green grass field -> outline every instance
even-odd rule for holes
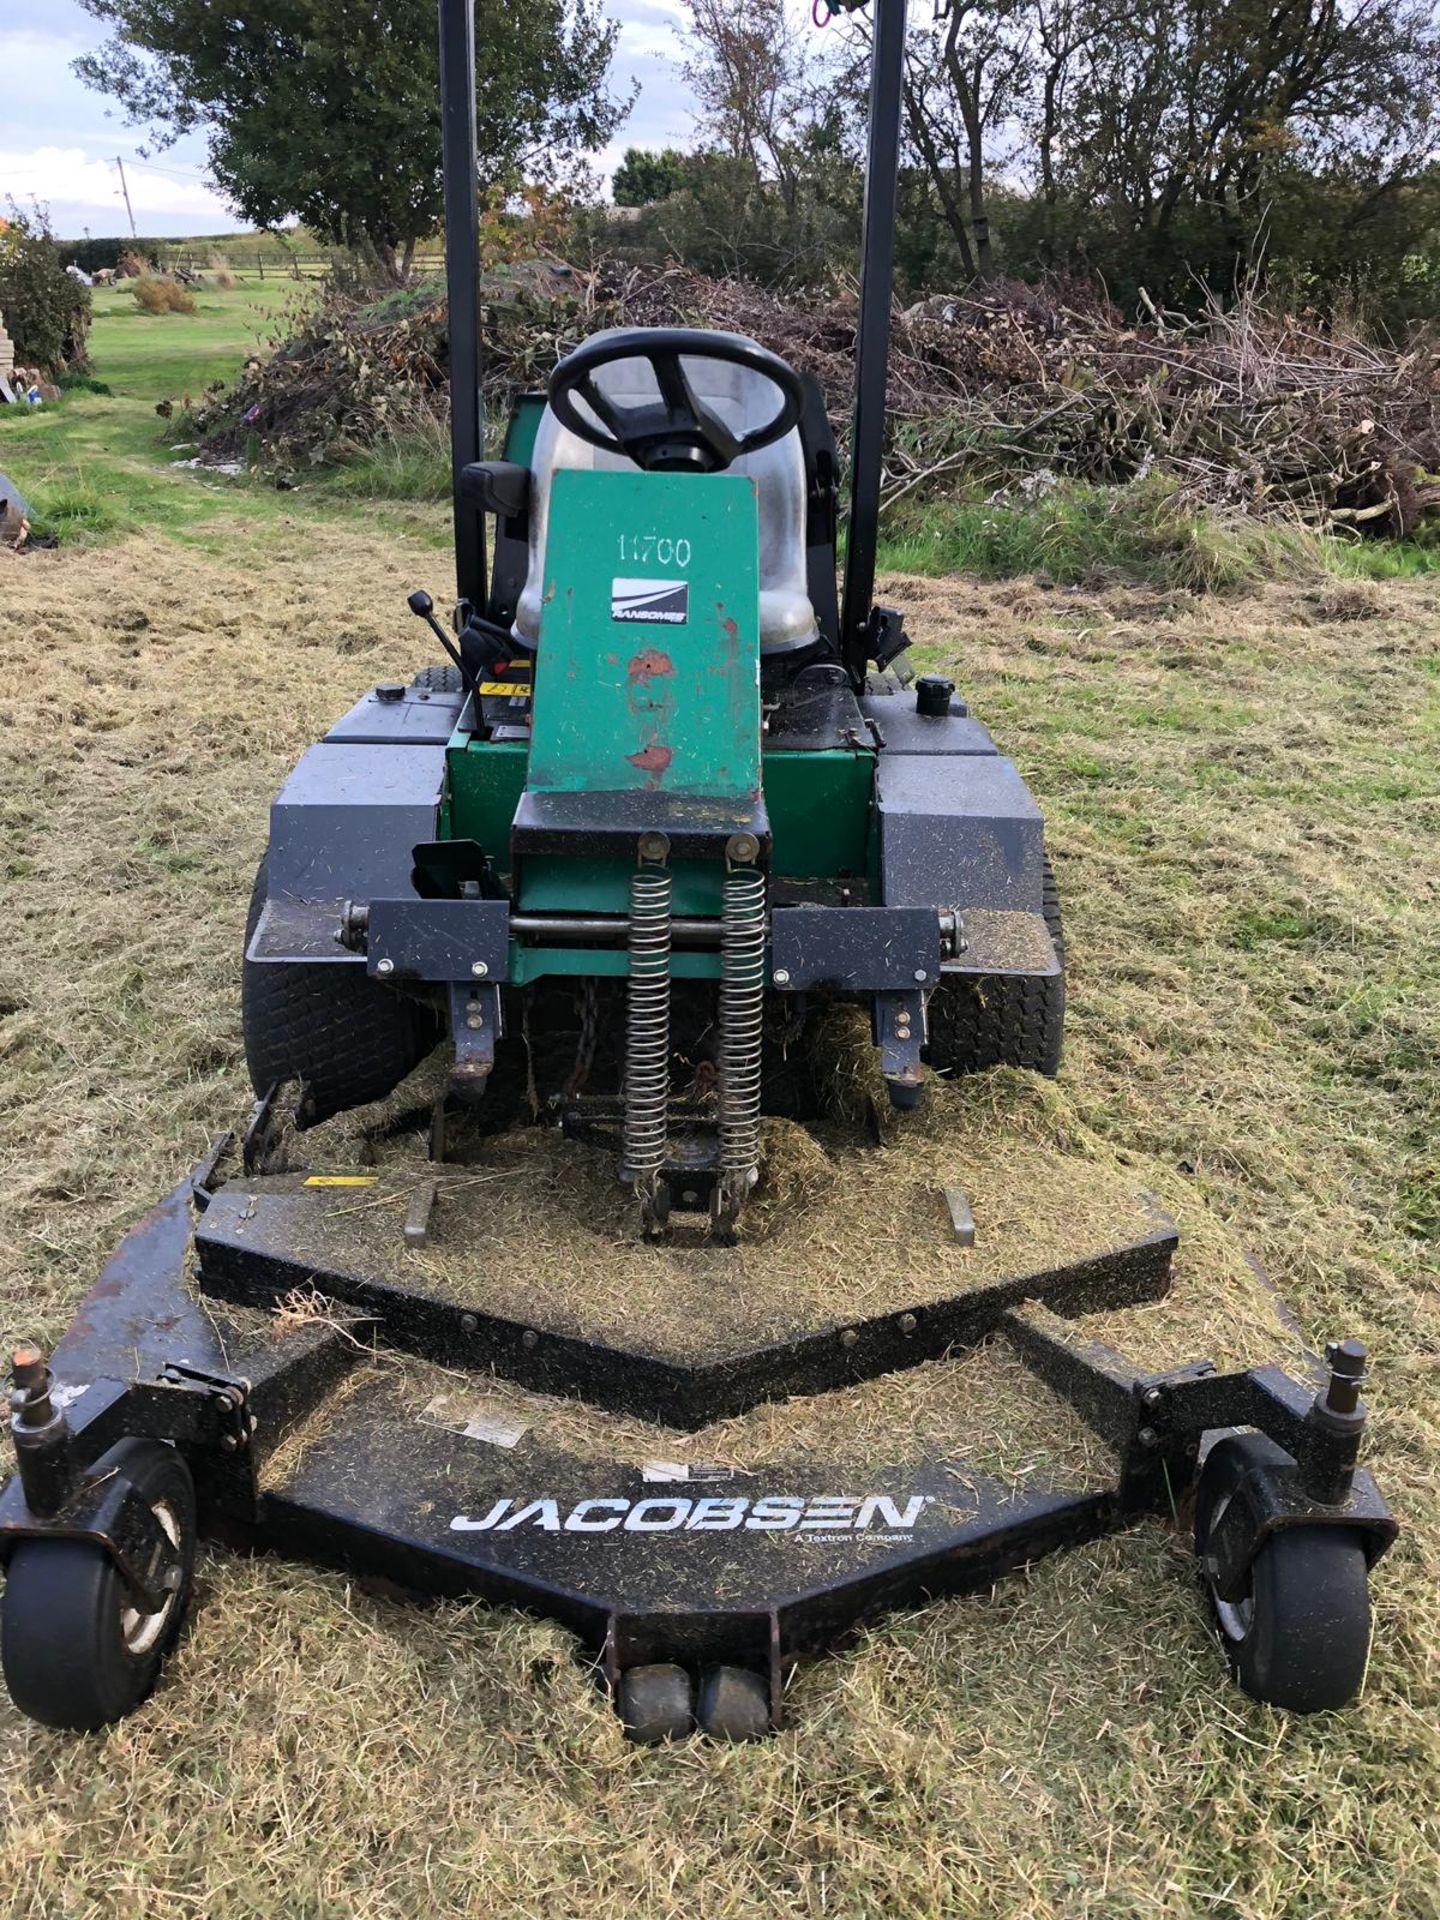
[[[178,540],[214,546],[316,513],[342,517],[350,503],[379,498],[394,501],[393,515],[413,533],[440,535],[441,519],[396,490],[411,479],[407,464],[367,463],[361,472],[306,476],[304,484],[280,491],[271,480],[179,465],[197,450],[173,442],[174,432],[155,412],[160,402],[198,401],[213,382],[233,379],[247,355],[267,348],[295,304],[312,297],[290,279],[246,280],[235,288],[200,287],[195,315],[143,313],[125,288],[95,290],[91,350],[96,380],[112,389],[107,395],[75,390],[37,412],[8,408],[0,416],[0,460],[31,502],[37,528],[64,538],[162,532]]]
[[[146,1710],[105,1734],[74,1740],[31,1727],[0,1703],[0,1918],[11,1920],[772,1920],[1436,1920],[1440,1913],[1440,856],[1440,580],[1296,577],[1206,594],[1141,580],[1098,587],[946,574],[935,565],[883,581],[884,598],[906,608],[920,664],[950,672],[1041,798],[1066,904],[1071,993],[1066,1064],[1045,1100],[1054,1130],[1160,1184],[1202,1269],[1208,1236],[1251,1252],[1289,1299],[1312,1346],[1342,1331],[1369,1339],[1376,1358],[1371,1456],[1405,1531],[1374,1579],[1375,1636],[1364,1696],[1350,1712],[1300,1721],[1254,1704],[1226,1683],[1182,1526],[1160,1521],[1046,1561],[980,1595],[883,1622],[792,1681],[784,1734],[756,1748],[629,1749],[564,1632],[477,1604],[418,1608],[312,1568],[206,1552],[194,1625]],[[117,1238],[248,1105],[237,1012],[241,927],[270,797],[300,753],[359,693],[432,657],[404,592],[446,586],[444,510],[174,471],[155,437],[154,400],[243,352],[262,316],[248,289],[186,320],[140,320],[105,300],[96,324],[96,373],[116,390],[0,422],[0,461],[46,510],[84,483],[106,515],[61,522],[81,537],[54,552],[0,557],[0,845],[8,926],[0,954],[0,1330],[54,1340]],[[1175,1303],[1138,1310],[1156,1337]]]

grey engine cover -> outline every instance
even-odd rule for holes
[[[887,907],[936,906],[1039,914],[1043,900],[1043,816],[1012,761],[995,754],[881,753],[876,782],[881,893]]]

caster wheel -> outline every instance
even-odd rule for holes
[[[615,1703],[628,1740],[640,1744],[658,1744],[687,1737],[694,1729],[694,1684],[683,1668],[670,1664],[652,1664],[627,1669],[619,1678]]]
[[[699,1729],[709,1737],[735,1742],[755,1741],[766,1737],[771,1732],[769,1690],[761,1676],[749,1670],[730,1666],[721,1666],[707,1671],[701,1682],[696,1716]]]
[[[1288,1456],[1263,1436],[1247,1435],[1224,1439],[1212,1449],[1201,1472],[1196,1505],[1196,1548],[1222,1643],[1238,1685],[1255,1699],[1301,1714],[1343,1707],[1355,1698],[1364,1677],[1370,1638],[1368,1564],[1362,1537],[1354,1530],[1324,1525],[1291,1527],[1272,1535],[1254,1556],[1247,1592],[1229,1601],[1216,1594],[1206,1556],[1211,1534],[1251,1468],[1283,1461]]]
[[[190,1596],[196,1536],[195,1497],[190,1471],[180,1453],[162,1442],[144,1440],[120,1442],[98,1465],[118,1467],[150,1505],[182,1556],[182,1582],[156,1613],[141,1613],[106,1551],[88,1540],[23,1540],[11,1554],[0,1613],[0,1661],[11,1698],[20,1710],[45,1725],[77,1731],[93,1730],[119,1720],[146,1700],[180,1631]]]

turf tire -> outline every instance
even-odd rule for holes
[[[923,1057],[930,1066],[949,1075],[966,1075],[1005,1065],[1055,1076],[1061,1063],[1065,1005],[1065,944],[1058,887],[1048,857],[1044,866],[1043,913],[1060,965],[1060,973],[1048,979],[946,975],[930,997],[927,1009],[927,1040]]]
[[[373,980],[361,968],[245,961],[242,982],[242,1025],[247,1068],[256,1094],[262,1096],[277,1083],[299,1079],[309,1091],[302,1119],[314,1125],[341,1111],[383,1099],[420,1064],[441,1038],[441,1019],[433,1009]],[[267,897],[267,862],[262,858],[256,877],[246,928],[247,948]]]
[[[416,674],[411,684],[416,688],[436,693],[457,694],[464,691],[464,683],[459,669],[452,664],[442,665],[426,666]]]
[[[1209,1538],[1220,1512],[1255,1466],[1277,1464],[1288,1458],[1275,1443],[1257,1434],[1219,1440],[1206,1458],[1197,1491],[1195,1528],[1196,1548],[1222,1645],[1239,1686],[1255,1699],[1301,1714],[1343,1707],[1355,1698],[1363,1681],[1368,1656],[1371,1622],[1365,1542],[1358,1530],[1328,1525],[1298,1526],[1273,1533],[1253,1557],[1248,1594],[1228,1606],[1216,1595],[1204,1562]]]
[[[165,1511],[181,1554],[182,1582],[159,1616],[134,1613],[129,1591],[109,1555],[95,1542],[73,1539],[23,1539],[11,1554],[0,1612],[0,1651],[6,1685],[17,1708],[43,1725],[85,1732],[113,1723],[138,1707],[149,1695],[182,1628],[192,1586],[196,1531],[195,1494],[189,1468],[176,1449],[159,1441],[129,1440],[116,1445],[96,1468],[117,1467],[151,1506]]]

